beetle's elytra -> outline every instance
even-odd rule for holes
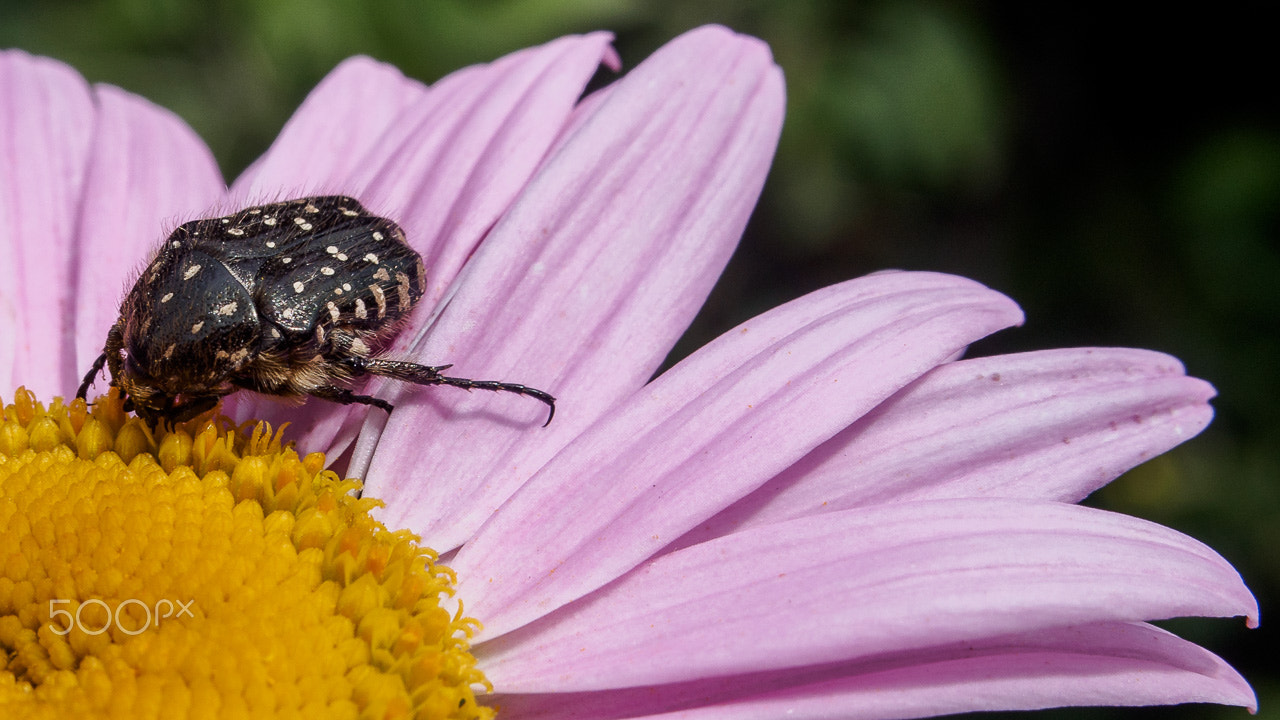
[[[101,353],[76,393],[81,399],[105,364],[126,399],[126,406],[147,421],[183,422],[214,407],[220,398],[239,389],[287,397],[312,396],[344,404],[361,403],[392,411],[393,406],[380,398],[357,394],[340,384],[365,375],[378,375],[423,385],[440,385],[518,393],[538,399],[549,406],[548,425],[555,412],[555,398],[544,391],[518,384],[442,376],[450,365],[428,366],[380,358],[379,352],[395,334],[425,291],[425,267],[396,222],[370,214],[357,200],[342,196],[315,196],[248,208],[232,215],[184,223],[172,232],[126,297]]]

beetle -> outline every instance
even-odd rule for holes
[[[426,290],[426,272],[420,255],[407,244],[403,230],[393,221],[372,214],[353,198],[334,195],[306,197],[247,208],[228,216],[190,221],[174,229],[126,296],[103,349],[77,391],[82,400],[104,364],[125,398],[125,406],[150,424],[183,422],[215,407],[221,398],[240,389],[284,397],[310,396],[339,403],[373,405],[390,413],[395,408],[383,399],[354,393],[344,383],[370,374],[413,383],[517,393],[537,399],[549,406],[548,425],[555,413],[555,398],[545,391],[514,383],[443,376],[450,365],[429,366],[379,357]]]

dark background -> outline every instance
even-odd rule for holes
[[[6,2],[0,9],[0,43],[64,59],[91,80],[117,84],[177,111],[208,141],[229,179],[263,151],[308,90],[343,57],[364,52],[429,83],[450,71],[570,32],[612,28],[627,68],[676,34],[702,23],[719,22],[768,40],[788,77],[788,119],[773,172],[741,248],[675,356],[683,355],[743,319],[815,288],[886,267],[939,270],[970,276],[1011,295],[1028,311],[1028,325],[979,344],[975,355],[1075,345],[1126,345],[1171,352],[1220,390],[1215,423],[1196,440],[1137,469],[1098,493],[1089,502],[1178,528],[1210,544],[1235,564],[1263,604],[1264,626],[1248,632],[1239,620],[1181,621],[1167,625],[1223,655],[1250,679],[1261,701],[1260,717],[1280,717],[1275,624],[1264,621],[1280,592],[1280,498],[1279,237],[1280,125],[1276,112],[1276,26],[1254,11],[1218,2],[1179,16],[1163,7],[1144,14],[1071,4],[799,1],[795,2],[524,0],[503,2],[379,0],[193,2],[132,0]],[[1059,710],[1037,718],[1246,718],[1241,709],[1188,705],[1180,708]]]

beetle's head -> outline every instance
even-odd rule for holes
[[[193,382],[183,375],[158,375],[149,370],[144,363],[138,361],[140,356],[126,350],[118,383],[126,399],[125,411],[131,410],[152,426],[162,420],[169,424],[174,424],[191,419],[215,407],[221,397],[235,389],[225,382],[210,386],[204,383]]]
[[[221,397],[235,391],[234,378],[256,357],[260,325],[253,298],[222,262],[204,252],[182,248],[161,254],[143,274],[123,303],[115,347],[107,346],[113,381],[121,388],[133,410],[146,421],[184,422],[214,407]]]

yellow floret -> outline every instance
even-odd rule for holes
[[[302,458],[263,422],[247,431],[222,416],[155,431],[124,413],[115,392],[88,409],[82,400],[45,406],[21,388],[11,405],[0,407],[0,718],[491,718],[492,710],[476,704],[475,691],[491,689],[468,650],[478,623],[442,606],[452,594],[453,574],[409,533],[389,531],[369,515],[379,501],[354,497],[359,484],[326,471],[320,453]]]

